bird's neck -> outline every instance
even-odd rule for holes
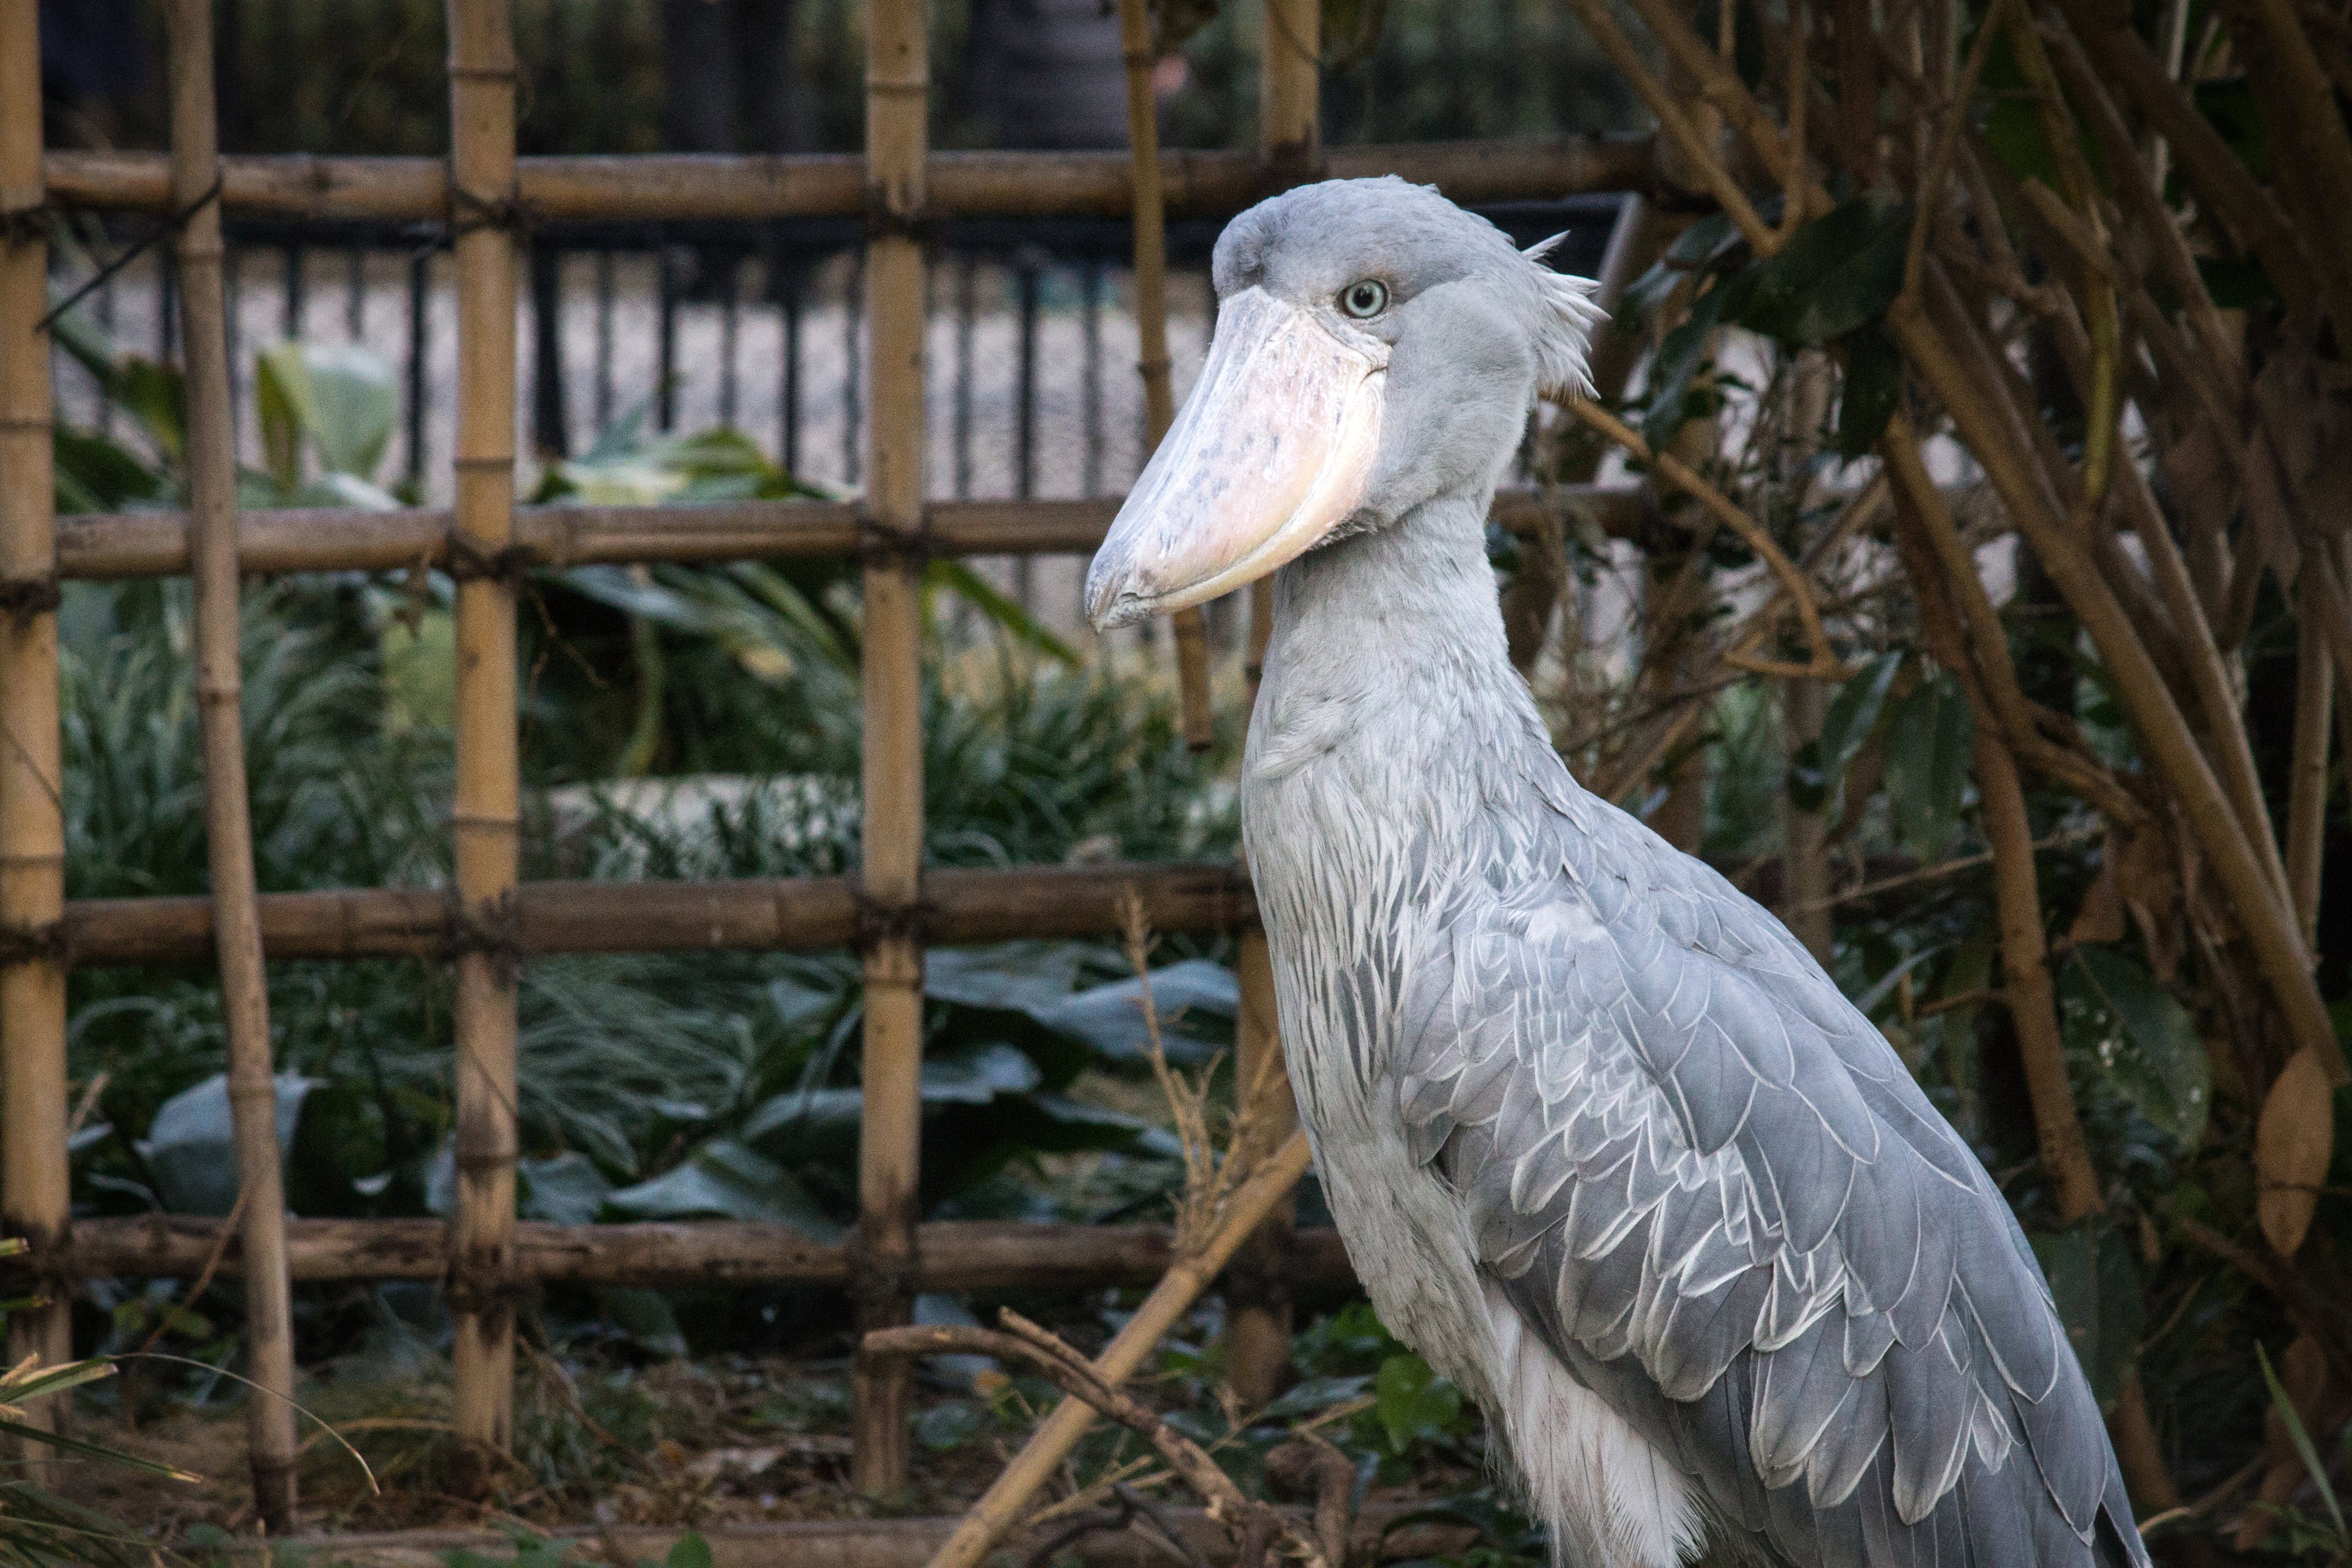
[[[1305,808],[1298,794],[1339,797],[1408,834],[1448,836],[1466,799],[1497,809],[1542,781],[1555,789],[1566,777],[1524,679],[1511,665],[1484,536],[1490,493],[1483,489],[1434,500],[1387,526],[1317,550],[1283,569],[1275,580],[1275,616],[1244,773],[1244,817],[1253,837],[1305,827],[1286,819]]]

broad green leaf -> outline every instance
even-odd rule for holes
[[[2119,1394],[2133,1367],[2143,1324],[2142,1291],[2129,1241],[2113,1228],[2096,1221],[2087,1221],[2062,1232],[2035,1234],[2030,1240],[2049,1283],[2057,1313],[2096,1398],[2104,1409]]]
[[[842,1228],[824,1213],[795,1176],[740,1142],[718,1138],[703,1144],[677,1167],[648,1181],[611,1194],[604,1204],[607,1210],[625,1217],[644,1219],[719,1218],[793,1226],[821,1243],[837,1241]]]
[[[1827,763],[1841,770],[1858,752],[1875,729],[1885,699],[1905,658],[1899,651],[1880,655],[1843,684],[1825,710],[1821,733]]]
[[[949,1452],[961,1447],[979,1433],[983,1420],[980,1410],[970,1403],[959,1401],[932,1406],[921,1412],[914,1420],[915,1435],[923,1447],[936,1452]]]
[[[1800,227],[1779,252],[1753,270],[1745,296],[1727,310],[1727,318],[1786,342],[1811,344],[1843,336],[1881,317],[1899,289],[1911,219],[1909,205],[1875,191],[1852,198]]]
[[[518,1212],[525,1219],[568,1226],[586,1226],[595,1222],[612,1185],[589,1157],[575,1151],[567,1151],[544,1159],[523,1158],[517,1161]]]
[[[1887,789],[1896,836],[1903,847],[1925,862],[1942,857],[1955,830],[1965,794],[1973,737],[1973,721],[1963,688],[1950,672],[1940,672],[1916,688],[1896,710],[1889,725],[1886,745]]]
[[[136,504],[160,502],[167,494],[167,481],[120,442],[72,430],[59,423],[52,433],[59,511],[116,510]]]
[[[1882,322],[1873,321],[1846,333],[1838,417],[1833,445],[1838,455],[1850,460],[1864,458],[1884,432],[1899,403],[1905,363]]]
[[[1725,283],[1708,290],[1695,301],[1685,320],[1665,334],[1652,364],[1646,405],[1643,416],[1643,434],[1654,449],[1664,449],[1687,416],[1690,388],[1695,376],[1708,359],[1711,336],[1719,321],[1731,285]]]
[[[1462,1392],[1450,1382],[1439,1377],[1416,1355],[1395,1355],[1383,1361],[1374,1379],[1375,1415],[1387,1434],[1391,1452],[1400,1456],[1418,1442],[1444,1437],[1461,1413]]]
[[[2185,1008],[2134,960],[2114,947],[2086,943],[2073,951],[2061,983],[2070,1000],[2096,1009],[2113,1023],[2129,1051],[2127,1055],[2104,1043],[2099,1057],[2116,1085],[2151,1121],[2194,1149],[2202,1135],[2210,1099],[2210,1064],[2206,1048]]]
[[[714,1558],[712,1550],[707,1540],[697,1532],[689,1531],[675,1543],[666,1557],[664,1568],[713,1568]]]
[[[175,1095],[157,1110],[146,1139],[138,1145],[169,1213],[225,1216],[232,1210],[240,1185],[226,1078],[216,1074]],[[276,1131],[281,1158],[291,1142],[305,1099],[317,1082],[296,1074],[276,1079]]]
[[[289,340],[261,353],[256,358],[255,395],[266,468],[281,491],[290,493],[302,484],[304,436],[312,420],[310,381],[301,342]]]
[[[177,468],[184,459],[186,434],[186,405],[184,381],[178,368],[131,356],[119,363],[119,404],[144,427],[169,466]]]
[[[1877,727],[1885,698],[1904,660],[1902,653],[1883,654],[1842,685],[1825,710],[1819,736],[1801,749],[1790,780],[1791,793],[1807,810],[1819,810],[1827,805],[1845,770]]]
[[[307,417],[304,429],[322,471],[372,483],[383,460],[398,417],[399,392],[394,368],[373,352],[356,344],[305,344],[300,353],[308,383]]]

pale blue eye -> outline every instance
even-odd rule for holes
[[[1339,303],[1344,313],[1360,321],[1378,316],[1388,306],[1389,293],[1386,285],[1377,279],[1366,279],[1352,283],[1340,293]]]

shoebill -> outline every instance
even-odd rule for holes
[[[1708,1550],[1780,1568],[2117,1568],[2147,1563],[2098,1411],[2023,1236],[1988,1175],[1874,1027],[1772,915],[1570,776],[1507,649],[1484,534],[1490,499],[1539,389],[1583,390],[1594,285],[1562,275],[1431,190],[1391,179],[1326,182],[1274,197],[1234,220],[1213,252],[1220,313],[1201,379],[1121,510],[1089,573],[1087,607],[1099,628],[1197,604],[1273,574],[1274,621],[1241,784],[1245,847],[1272,954],[1286,1063],[1321,1180],[1357,1273],[1388,1327],[1475,1398],[1560,1563],[1584,1568],[1671,1568]]]

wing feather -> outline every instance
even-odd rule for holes
[[[1876,1033],[1778,923],[1717,877],[1602,803],[1578,798],[1551,842],[1520,846],[1519,874],[1485,878],[1450,910],[1450,948],[1408,981],[1391,1017],[1400,1105],[1412,1144],[1465,1199],[1477,1262],[1538,1342],[1697,1482],[1716,1517],[1760,1534],[1777,1561],[1843,1568],[2118,1568],[2143,1563],[2094,1405],[2014,1220],[1978,1163]]]

